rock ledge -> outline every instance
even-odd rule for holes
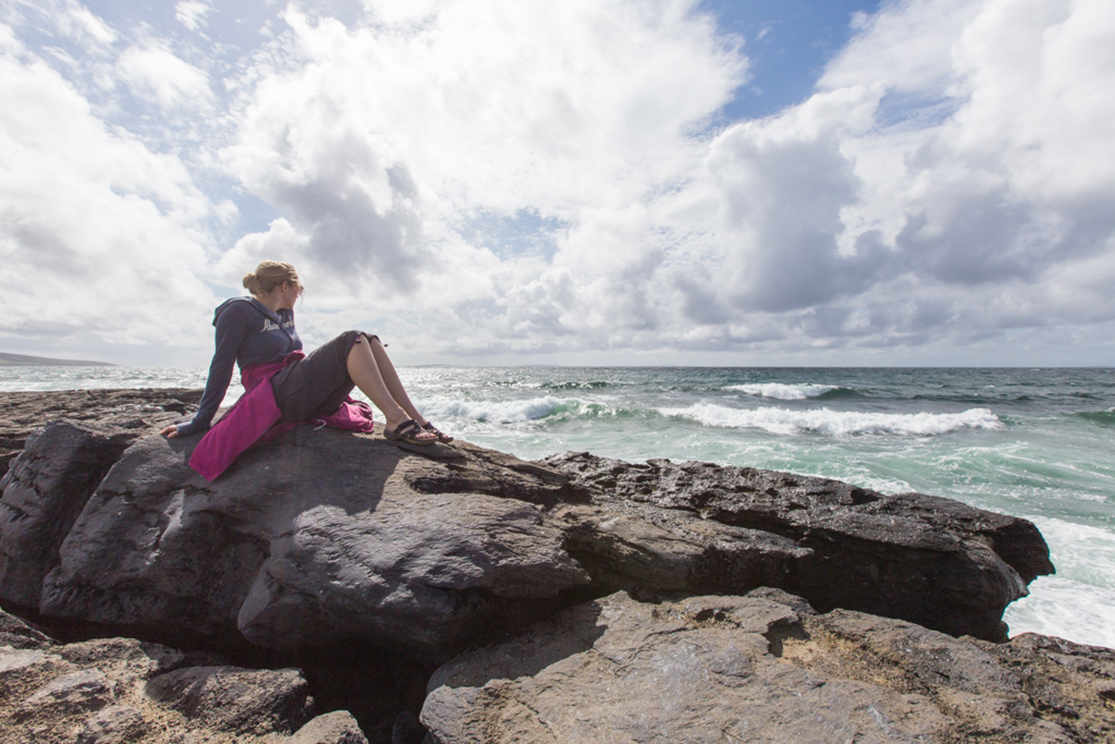
[[[1031,635],[1006,643],[1002,612],[1036,576],[1052,572],[1046,544],[1032,523],[923,494],[882,494],[835,481],[760,470],[658,460],[638,465],[575,452],[532,463],[467,443],[411,447],[368,435],[300,427],[248,453],[212,484],[186,466],[198,437],[165,440],[153,431],[185,410],[186,393],[107,391],[101,417],[85,393],[52,393],[51,413],[74,412],[27,434],[0,485],[0,599],[8,609],[56,622],[85,637],[64,644],[9,616],[0,616],[0,730],[45,741],[138,741],[348,742],[585,741],[848,741],[1106,741],[1115,700],[1115,653]],[[311,696],[330,700],[317,719]],[[179,738],[152,733],[168,723]],[[232,663],[217,651],[255,663]]]

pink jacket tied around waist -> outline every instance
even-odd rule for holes
[[[282,369],[305,356],[300,350],[289,354],[280,362],[252,365],[242,371],[241,380],[245,392],[227,413],[217,421],[197,445],[189,462],[189,466],[211,482],[219,476],[245,451],[305,422],[280,422],[282,414],[275,400],[273,389],[267,382]],[[317,424],[355,431],[373,432],[372,411],[368,405],[349,397],[337,410],[328,416],[313,420]]]

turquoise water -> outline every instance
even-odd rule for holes
[[[1033,582],[1030,595],[1008,607],[1006,618],[1013,632],[1036,631],[1086,643],[1115,646],[1115,369],[549,368],[420,367],[399,370],[416,402],[441,428],[464,439],[533,459],[565,450],[583,450],[633,461],[661,457],[784,470],[834,478],[886,492],[919,491],[953,498],[978,507],[1032,519],[1049,542],[1058,574]],[[37,367],[0,369],[0,389],[61,389],[82,387],[203,386],[205,370]]]

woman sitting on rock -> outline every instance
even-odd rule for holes
[[[232,298],[216,308],[213,324],[216,328],[215,350],[199,410],[190,422],[166,427],[161,433],[169,438],[193,434],[207,429],[225,395],[231,379],[234,361],[239,365],[245,393],[196,446],[189,465],[211,481],[217,477],[246,449],[306,420],[361,431],[372,431],[371,411],[365,404],[351,400],[349,394],[357,386],[382,412],[386,419],[385,438],[420,445],[453,441],[422,416],[410,400],[378,336],[354,330],[346,331],[306,356],[294,324],[293,306],[304,290],[293,267],[286,262],[264,261],[242,281],[253,297]]]

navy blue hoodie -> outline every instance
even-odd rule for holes
[[[177,426],[179,435],[189,435],[209,428],[212,419],[224,398],[231,380],[234,361],[241,369],[256,364],[280,361],[291,352],[302,349],[302,343],[295,328],[293,310],[287,309],[272,312],[254,298],[238,297],[226,301],[216,308],[213,323],[215,327],[215,351],[211,364],[204,393],[197,413],[191,421]]]

